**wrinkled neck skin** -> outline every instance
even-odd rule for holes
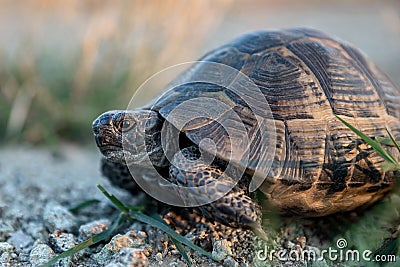
[[[147,154],[153,166],[163,168],[168,166],[168,162],[164,153],[161,142],[161,133],[162,125],[163,125],[162,121],[158,120],[158,124],[151,128],[147,128],[145,132],[145,141]]]

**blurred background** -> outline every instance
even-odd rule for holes
[[[34,0],[16,1],[0,0],[0,143],[20,143],[56,145],[62,142],[84,143],[93,145],[91,127],[92,120],[99,114],[110,109],[125,109],[134,92],[147,78],[166,67],[182,62],[196,60],[206,52],[249,30],[305,26],[314,27],[353,43],[367,54],[399,87],[400,83],[400,0],[375,1],[369,0],[345,0],[329,1],[317,0],[299,1],[279,0],[238,1],[228,0],[165,1],[123,0],[118,1],[74,0],[63,1],[47,0]]]

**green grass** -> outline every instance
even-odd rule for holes
[[[395,194],[389,198],[376,205],[364,215],[362,220],[345,231],[344,236],[355,244],[359,250],[373,249],[373,256],[378,255],[397,255],[397,261],[400,250],[399,241],[400,233],[398,226],[400,222],[400,198],[398,194]],[[400,147],[393,136],[388,129],[386,129],[388,138],[376,137],[373,138],[369,137],[341,118],[336,116],[339,120],[372,147],[377,154],[382,157],[385,161],[382,165],[382,169],[386,171],[391,171],[396,172],[395,179],[399,179],[400,164],[400,160],[387,150],[384,146],[394,147],[400,154]],[[396,263],[386,263],[363,262],[368,266],[397,266]],[[395,192],[399,192],[399,181],[395,181]]]
[[[399,159],[394,156],[386,149],[381,144],[396,147],[400,154],[400,147],[396,142],[393,136],[387,128],[386,130],[389,137],[387,138],[379,138],[374,140],[363,133],[338,116],[336,116],[339,120],[361,138],[369,145],[373,148],[375,152],[385,160],[385,164],[382,166],[385,171],[400,171],[400,166]]]

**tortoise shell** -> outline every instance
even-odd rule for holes
[[[315,30],[297,28],[284,30],[252,32],[234,40],[209,53],[178,79],[192,81],[181,84],[168,91],[151,107],[173,124],[169,116],[181,104],[191,99],[202,98],[214,99],[231,108],[238,116],[234,119],[216,109],[211,112],[218,113],[219,121],[199,118],[189,121],[178,129],[192,142],[199,145],[202,139],[213,139],[217,157],[226,161],[233,160],[237,166],[244,167],[249,174],[259,173],[266,181],[260,189],[283,209],[289,207],[297,213],[314,211],[318,216],[344,210],[350,210],[361,205],[372,203],[389,191],[393,184],[393,173],[384,172],[381,167],[383,160],[334,116],[340,116],[369,136],[385,136],[387,127],[396,138],[400,139],[400,93],[386,76],[356,48],[344,42]],[[275,129],[274,154],[268,170],[257,172],[257,166],[268,164],[268,146],[260,146],[260,135],[265,129],[258,127],[253,108],[258,105],[256,100],[249,106],[243,98],[222,86],[204,82],[198,82],[195,78],[206,62],[215,62],[229,66],[246,75],[258,87],[269,106],[272,117],[271,128]],[[246,145],[247,160],[235,157],[235,147],[241,147],[240,134],[232,137],[227,134],[226,124],[237,132],[243,131],[250,141]],[[195,105],[186,105],[185,114],[189,117],[200,108]]]

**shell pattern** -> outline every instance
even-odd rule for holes
[[[272,165],[268,173],[263,173],[265,181],[261,189],[279,208],[300,214],[326,215],[334,212],[350,210],[356,207],[373,203],[393,187],[393,173],[385,173],[380,165],[384,161],[334,116],[340,116],[369,136],[385,136],[387,127],[398,141],[400,137],[400,92],[382,72],[357,49],[346,43],[315,30],[300,28],[283,30],[253,32],[238,38],[206,55],[201,61],[222,63],[235,69],[248,76],[259,88],[269,105],[273,118],[274,128],[276,132],[275,149]],[[152,107],[168,120],[168,115],[180,104],[188,100],[203,97],[213,98],[227,105],[238,115],[239,121],[220,113],[222,119],[237,132],[242,131],[250,140],[247,149],[249,157],[245,167],[248,173],[254,172],[256,166],[267,159],[267,152],[261,144],[260,133],[264,129],[257,127],[256,117],[246,102],[233,92],[215,84],[193,82],[178,86],[158,100]],[[219,159],[228,160],[234,153],[232,149],[232,136],[228,136],[224,127],[216,121],[204,120],[193,120],[180,130],[193,142],[198,145],[203,138],[210,138],[215,142]],[[203,63],[199,62],[183,76],[189,80],[196,76],[196,68],[201,69]],[[193,106],[185,111],[189,114],[199,107]],[[236,124],[246,125],[237,129]],[[240,158],[237,163],[241,164]]]

